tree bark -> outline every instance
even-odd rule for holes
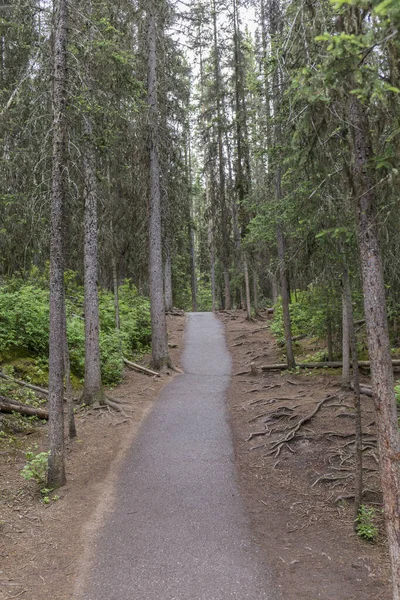
[[[67,40],[68,8],[66,0],[56,0],[55,5],[55,15],[53,61],[53,116],[51,217],[50,228],[50,325],[49,348],[49,424],[48,429],[50,453],[48,462],[47,487],[56,488],[65,483],[64,419],[63,409],[64,387],[64,343],[63,326],[65,313],[64,292],[63,221],[63,211],[65,196],[65,179],[64,175],[65,163],[66,135],[67,73]]]
[[[116,329],[120,331],[121,325],[120,320],[119,299],[118,282],[118,278],[117,263],[114,249],[113,248],[111,259],[112,268],[113,288],[114,299],[115,321]]]
[[[280,269],[281,291],[284,327],[285,340],[287,363],[288,368],[295,368],[296,365],[294,356],[292,340],[291,325],[289,302],[289,294],[285,259],[284,238],[281,225],[278,225],[277,231],[278,251],[278,255],[280,263]]]
[[[173,308],[173,303],[172,280],[172,273],[171,260],[171,256],[168,250],[165,261],[164,272],[164,284],[165,304],[165,308],[166,312],[170,312]]]
[[[192,306],[192,311],[197,313],[197,284],[196,269],[195,246],[195,240],[194,229],[192,223],[190,223],[189,226],[190,258],[191,276],[191,284]],[[192,217],[189,218],[192,219]]]
[[[357,520],[362,502],[363,488],[363,474],[362,470],[363,462],[362,435],[362,420],[360,394],[361,395],[359,370],[357,350],[357,343],[354,324],[350,283],[347,267],[344,263],[343,270],[343,276],[342,274],[344,300],[346,304],[347,324],[349,335],[353,374],[353,380],[355,419],[355,488],[354,515],[355,519],[354,523],[355,529],[357,526]]]
[[[224,308],[228,311],[231,307],[231,297],[229,271],[230,263],[230,242],[228,224],[228,215],[226,197],[225,164],[223,148],[223,131],[221,98],[222,94],[220,63],[220,57],[218,40],[217,13],[215,0],[213,0],[213,26],[214,48],[214,69],[217,116],[217,136],[218,156],[219,178],[219,199],[221,215],[221,235],[222,239],[221,250],[221,260],[223,268],[224,286]]]
[[[247,257],[245,253],[245,252],[242,253],[243,259],[243,265],[245,285],[245,298],[246,306],[247,320],[251,321],[251,310],[250,293],[250,289],[249,274]]]
[[[80,402],[89,406],[104,403],[104,393],[101,378],[100,347],[99,340],[99,316],[98,283],[98,216],[97,212],[98,188],[96,172],[96,162],[94,152],[92,126],[90,122],[90,116],[86,114],[84,126],[86,141],[84,153],[85,200],[84,235],[84,292],[85,330],[85,376],[84,387]]]
[[[377,203],[375,181],[372,170],[373,155],[368,117],[365,108],[356,96],[352,95],[349,105],[349,120],[351,128],[353,163],[352,167],[354,188],[354,200],[356,212],[357,232],[363,282],[364,304],[369,354],[371,363],[372,387],[376,411],[377,438],[380,456],[381,483],[383,493],[387,535],[392,568],[393,596],[394,600],[399,600],[400,596],[400,445],[396,403],[387,317],[384,279],[377,224]]]
[[[332,324],[330,316],[328,316],[327,319],[327,341],[328,359],[329,361],[333,361],[333,350],[332,329]]]
[[[149,272],[152,336],[152,363],[155,370],[160,370],[171,365],[168,348],[167,328],[165,312],[163,286],[162,235],[161,206],[160,173],[158,142],[158,121],[159,117],[157,89],[157,45],[156,10],[154,1],[149,1],[147,18],[148,26],[148,98],[150,129],[150,187],[149,210],[149,243],[150,247],[149,264]]]
[[[213,241],[211,243],[210,260],[211,282],[212,304],[212,311],[215,312],[216,310],[216,293],[215,272],[215,254],[214,250]]]
[[[343,365],[342,370],[342,385],[341,383],[343,389],[349,389],[350,385],[350,344],[348,320],[348,309],[345,295],[343,289],[342,300],[342,361]]]
[[[64,309],[63,328],[63,335],[64,357],[65,390],[66,392],[69,438],[72,439],[77,436],[73,402],[73,389],[71,379],[70,360],[67,333],[67,326],[66,313]]]
[[[253,292],[253,304],[256,317],[258,314],[258,273],[256,267],[253,267],[252,272]]]
[[[49,413],[46,409],[41,409],[24,406],[20,404],[15,404],[12,399],[10,399],[0,396],[0,412],[7,413],[12,414],[10,413],[16,412],[24,416],[35,416],[41,419],[45,420],[49,420]]]

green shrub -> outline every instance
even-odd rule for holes
[[[19,355],[35,357],[38,362],[32,375],[42,379],[41,384],[45,385],[43,379],[47,377],[47,366],[49,335],[49,290],[44,288],[45,280],[35,272],[34,276],[39,281],[37,286],[31,277],[28,283],[15,278],[0,288],[0,352],[4,358],[14,358]],[[121,380],[123,370],[123,363],[121,352],[128,357],[134,358],[148,350],[151,342],[150,304],[148,299],[139,295],[135,286],[128,280],[119,288],[121,332],[116,332],[114,301],[113,293],[107,290],[99,290],[100,342],[102,376],[105,384],[114,384]],[[69,270],[66,274],[66,296],[67,332],[72,372],[80,378],[84,377],[85,334],[84,327],[84,291],[82,286],[77,283],[76,275]]]
[[[29,284],[20,286],[19,290],[13,290],[3,286],[0,291],[0,352],[7,352],[15,350],[22,350],[34,355],[46,354],[48,350],[49,328],[49,292]]]
[[[27,451],[26,454],[27,463],[26,464],[21,471],[22,477],[27,480],[35,480],[38,484],[42,484],[45,482],[48,462],[49,452],[41,452],[36,454],[31,451]]]
[[[316,288],[311,287],[304,291],[297,291],[292,294],[292,300],[290,306],[290,311],[293,336],[305,334],[321,338],[326,335],[327,321],[327,317],[328,309],[331,316],[332,323],[341,323],[341,303],[340,299],[333,296],[329,297],[329,305],[327,298],[327,292]],[[271,326],[271,330],[278,339],[278,341],[284,341],[284,333],[282,301],[279,297],[274,306],[274,318]]]

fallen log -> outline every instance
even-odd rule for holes
[[[1,378],[16,384],[20,386],[28,388],[45,395],[48,395],[49,393],[47,389],[31,384],[21,380],[14,379],[13,377],[9,376],[4,373],[0,372],[0,378]]]
[[[296,366],[301,369],[326,368],[342,368],[343,364],[341,361],[328,361],[324,362],[297,363]],[[287,370],[288,366],[287,363],[279,363],[275,364],[266,365],[259,367],[262,371],[277,370]],[[359,367],[370,367],[370,361],[358,361]],[[400,359],[392,359],[392,367],[400,367]]]
[[[144,373],[148,375],[155,376],[159,377],[160,375],[161,374],[136,363],[127,360],[127,359],[123,358],[124,364],[125,364],[129,367],[138,371]]]
[[[49,418],[48,411],[44,409],[36,408],[31,407],[20,404],[16,404],[14,401],[3,396],[0,396],[0,412],[7,413],[11,413],[16,412],[25,416],[35,416],[41,419],[46,420]]]

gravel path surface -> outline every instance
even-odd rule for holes
[[[231,435],[225,408],[225,393],[230,381],[231,361],[225,342],[223,325],[210,313],[194,313],[188,315],[183,362],[185,373],[175,378],[162,392],[159,400],[127,455],[117,481],[112,509],[106,517],[104,525],[95,537],[89,554],[86,577],[76,598],[80,600],[274,600],[278,597],[270,593],[264,565],[253,538],[238,487]]]

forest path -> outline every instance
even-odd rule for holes
[[[251,532],[238,487],[232,439],[225,406],[225,393],[230,382],[231,360],[226,346],[223,326],[212,313],[194,313],[188,315],[183,362],[185,373],[175,378],[162,392],[159,401],[145,423],[127,455],[117,481],[113,505],[106,516],[104,526],[93,539],[86,561],[86,572],[76,597],[82,600],[217,600],[233,599],[271,600],[264,568]]]

